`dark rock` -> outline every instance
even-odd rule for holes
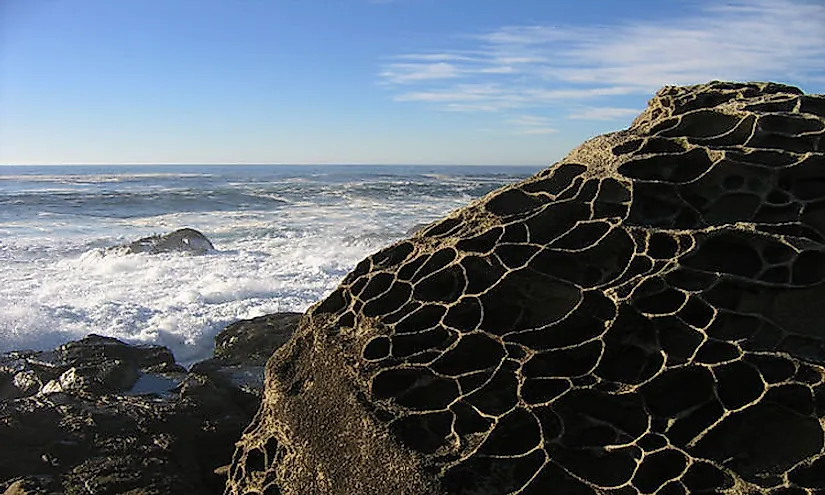
[[[224,356],[198,363],[189,371],[176,364],[170,350],[159,346],[133,346],[108,337],[93,335],[46,352],[17,352],[0,355],[0,493],[6,495],[75,493],[194,494],[222,493],[225,481],[220,467],[230,464],[235,442],[259,407],[263,381],[262,353],[271,354],[292,331],[300,315],[278,314],[229,326],[218,338]],[[251,353],[248,360],[243,354],[245,348]]]
[[[663,88],[628,130],[596,137],[572,151],[568,157],[526,181],[502,189],[364,260],[327,299],[310,308],[292,338],[268,362],[264,398],[259,412],[239,442],[225,493],[337,494],[474,495],[560,493],[581,495],[603,493],[813,493],[825,486],[820,472],[825,458],[825,314],[819,307],[825,299],[825,118],[816,97],[780,84],[714,82],[699,86]]]
[[[234,323],[228,326],[215,337],[215,357],[227,362],[242,361],[246,363],[264,365],[274,350],[280,347],[290,338],[302,315],[301,313],[276,313]]]
[[[137,240],[125,245],[111,248],[111,251],[121,254],[137,254],[142,253],[155,254],[175,252],[200,255],[209,253],[214,251],[215,249],[212,243],[207,237],[197,230],[189,228],[183,228],[164,235],[155,235]]]

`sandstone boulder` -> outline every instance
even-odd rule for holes
[[[343,495],[656,494],[723,493],[816,494],[825,491],[825,174],[825,98],[777,83],[716,83],[661,89],[629,129],[593,138],[544,171],[523,182],[498,190],[361,262],[327,299],[312,307],[293,336],[269,361],[262,408],[237,445],[226,494]]]

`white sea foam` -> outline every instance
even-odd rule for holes
[[[181,363],[191,363],[211,355],[215,333],[234,321],[281,311],[302,311],[328,294],[361,259],[403,236],[413,226],[435,220],[489,189],[486,176],[470,181],[445,177],[425,188],[417,175],[344,180],[327,178],[318,171],[273,179],[266,175],[222,178],[216,174],[164,173],[60,175],[47,179],[20,174],[18,190],[7,174],[0,195],[0,352],[16,349],[46,349],[93,332],[137,343],[154,343],[169,346]],[[217,251],[206,255],[163,254],[114,255],[105,248],[183,227],[197,228],[213,241]],[[73,182],[72,196],[48,191],[65,182]],[[20,206],[18,196],[28,202]]]

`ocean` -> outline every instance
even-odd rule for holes
[[[234,321],[282,311],[302,311],[331,292],[346,273],[368,254],[408,235],[411,229],[435,220],[498,187],[526,178],[541,169],[537,167],[496,166],[150,166],[0,166],[0,350],[48,349],[94,332],[134,343],[150,343],[168,346],[181,364],[189,364],[211,356],[215,334]],[[213,242],[217,251],[199,257],[180,253],[148,254],[114,254],[106,249],[155,234],[164,234],[185,226],[199,230]]]

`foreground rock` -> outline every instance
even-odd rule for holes
[[[198,364],[188,371],[176,364],[170,350],[157,346],[130,346],[114,339],[94,335],[47,352],[22,352],[0,355],[0,494],[60,493],[203,494],[222,493],[225,480],[221,467],[229,464],[235,442],[259,406],[262,389],[263,363],[257,353],[272,352],[292,330],[299,315],[283,314],[231,325],[216,338],[221,356]],[[274,329],[281,336],[275,339],[267,333]],[[243,354],[246,349],[254,351],[247,360]],[[248,331],[250,336],[239,334],[239,328]]]
[[[145,253],[150,254],[171,253],[184,253],[198,255],[206,254],[215,251],[213,244],[205,235],[195,229],[183,228],[164,235],[155,235],[139,239],[128,244],[111,248],[110,251],[119,254],[136,254]]]
[[[339,494],[670,494],[727,493],[820,494],[825,492],[825,310],[825,98],[777,84],[714,84],[663,88],[628,130],[594,138],[536,177],[495,192],[360,263],[335,292],[309,312],[290,341],[269,361],[263,407],[239,443],[226,493]]]

